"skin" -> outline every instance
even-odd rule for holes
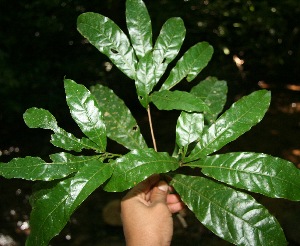
[[[121,214],[125,238],[127,246],[165,246],[170,245],[173,233],[173,222],[172,213],[176,213],[183,209],[184,205],[177,194],[169,194],[174,190],[164,181],[160,181],[159,175],[153,175],[130,190],[121,202]]]

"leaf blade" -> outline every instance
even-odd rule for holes
[[[201,167],[204,174],[222,182],[224,182],[235,187],[258,193],[275,198],[283,198],[295,201],[300,201],[300,171],[291,163],[285,160],[265,154],[246,152],[238,152],[236,153],[229,153],[220,155],[208,156],[199,161],[194,162],[189,165],[194,167],[198,166]]]
[[[105,151],[106,147],[106,128],[102,117],[103,117],[96,100],[89,90],[82,85],[78,84],[72,80],[65,79],[65,84],[66,98],[68,106],[69,106],[71,115],[82,131],[91,140],[98,145],[101,151]]]
[[[102,148],[101,148],[96,144],[89,139],[87,138],[83,138],[79,139],[74,136],[73,134],[69,133],[64,130],[60,128],[55,133],[51,135],[51,139],[50,141],[54,146],[65,149],[66,150],[80,152],[84,149],[91,149],[96,151],[97,152],[102,152]]]
[[[189,113],[182,111],[177,121],[176,128],[176,144],[181,148],[183,148],[183,156],[185,156],[189,145],[194,142],[199,141],[202,131],[204,127],[204,117],[202,113]]]
[[[92,87],[91,90],[92,93],[95,97],[103,113],[103,119],[105,123],[107,131],[107,136],[113,140],[121,144],[130,150],[134,149],[143,148],[147,148],[147,145],[140,131],[140,129],[135,119],[132,115],[130,111],[122,100],[111,90],[107,87],[98,84],[98,85]]]
[[[156,41],[155,44],[153,51],[154,61],[158,64],[164,63],[165,64],[169,64],[175,58],[179,51],[181,47],[185,37],[186,31],[183,20],[181,18],[177,17],[173,17],[173,18],[168,19],[164,24]]]
[[[129,33],[131,42],[134,48],[136,55],[140,60],[148,51],[152,50],[152,33],[151,20],[147,8],[142,0],[126,0],[126,20],[127,26]]]
[[[212,124],[217,118],[217,117],[222,111],[227,99],[227,92],[228,90],[226,81],[220,80],[214,77],[208,77],[208,78],[202,81],[191,89],[190,93],[200,98],[209,106],[210,110],[209,112],[204,112],[204,114],[206,121],[210,124]]]
[[[84,37],[88,39],[90,43],[96,47],[99,51],[109,57],[112,62],[125,74],[131,79],[135,79],[136,73],[136,67],[137,61],[133,50],[127,37],[124,33],[113,21],[106,17],[99,14],[89,12],[91,13],[85,13],[80,15],[77,20],[77,29]]]
[[[213,47],[206,42],[202,42],[193,46],[184,54],[182,58],[180,58],[175,66],[171,71],[168,77],[161,87],[160,91],[164,90],[168,90],[172,88],[184,78],[186,78],[188,82],[192,81],[202,70],[208,63],[211,58],[213,53]]]
[[[80,156],[74,156],[68,153],[62,153],[64,152],[51,155],[52,162],[48,163],[38,157],[33,157],[29,156],[22,158],[16,158],[12,159],[9,163],[0,163],[0,175],[6,178],[17,178],[34,181],[39,180],[48,181],[56,179],[61,179],[79,170],[85,163],[97,158],[97,156],[90,157]]]
[[[208,228],[218,236],[237,245],[267,245],[270,243],[273,245],[286,245],[286,240],[283,232],[278,222],[262,205],[258,203],[249,195],[235,190],[202,177],[196,177],[181,175],[175,175],[170,183],[180,195],[185,204],[193,211],[198,219]]]
[[[57,122],[54,116],[47,110],[40,108],[32,107],[34,108],[31,108],[27,109],[23,115],[23,118],[26,124],[29,128],[40,128],[47,129],[55,131],[59,130],[58,129],[58,127]]]
[[[44,184],[41,189],[35,192],[31,198],[32,210],[30,217],[31,232],[26,242],[26,245],[48,245],[50,240],[60,232],[66,224],[74,211],[92,192],[109,178],[112,172],[110,165],[100,163],[96,159],[80,169],[76,175],[57,182]]]
[[[219,117],[217,121],[208,128],[204,130],[203,134],[200,140],[192,151],[190,155],[186,158],[186,162],[192,161],[201,158],[214,152],[235,139],[244,133],[249,130],[262,119],[268,108],[270,103],[270,92],[265,90],[262,90],[251,93],[250,95],[244,97],[235,103],[223,114]]]
[[[144,108],[147,108],[149,103],[149,95],[158,81],[158,76],[156,76],[156,64],[154,60],[153,54],[152,52],[148,52],[145,56],[140,59],[137,68],[137,74],[135,82],[136,90],[137,90],[138,98]]]
[[[209,109],[207,105],[199,98],[187,92],[183,91],[169,91],[165,90],[167,91],[158,91],[151,94],[151,100],[158,109],[163,110],[174,110],[172,109],[183,110],[189,112],[199,112],[208,111]]]

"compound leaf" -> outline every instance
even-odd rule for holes
[[[142,0],[126,0],[126,20],[131,42],[137,56],[140,60],[148,51],[152,50],[152,33],[151,20],[149,14],[145,5]]]
[[[125,74],[131,79],[135,79],[136,73],[136,67],[137,61],[133,50],[127,37],[124,33],[113,21],[106,17],[100,14],[90,12],[82,14],[78,17],[77,24],[77,28],[80,33],[93,45],[102,53],[109,57],[112,62]]]
[[[91,87],[91,91],[97,100],[103,114],[103,119],[105,123],[107,132],[107,136],[113,140],[121,144],[130,150],[135,149],[143,148],[147,148],[147,145],[140,131],[138,124],[125,104],[114,92],[107,87],[100,85],[95,86]]]
[[[16,158],[12,159],[9,163],[0,163],[0,175],[6,178],[19,178],[29,180],[41,180],[48,181],[56,179],[60,179],[65,177],[75,172],[85,164],[85,163],[98,157],[94,157],[74,156],[70,154],[66,153],[58,153],[50,156],[53,162],[52,163],[48,163],[38,157],[32,157]]]
[[[102,118],[102,114],[100,110],[97,102],[94,96],[90,92],[89,90],[82,85],[78,84],[71,80],[66,79],[65,82],[66,99],[69,107],[71,115],[82,131],[91,140],[98,145],[101,151],[105,151],[106,147],[106,130],[104,122]]]
[[[249,195],[235,190],[231,188],[202,177],[197,177],[181,175],[175,175],[170,183],[179,194],[184,203],[194,212],[199,221],[218,236],[228,241],[237,245],[276,245],[281,246],[287,244],[284,234],[277,220],[269,213],[265,207],[258,203]]]
[[[189,112],[199,112],[208,111],[209,109],[207,105],[199,98],[187,92],[183,91],[159,91],[151,94],[151,100],[159,110],[172,110],[174,109],[179,110],[183,110]]]
[[[210,111],[208,112],[204,112],[204,114],[206,121],[210,124],[214,123],[218,115],[221,113],[226,102],[227,96],[227,92],[228,90],[226,81],[220,80],[214,77],[208,77],[208,78],[202,81],[191,89],[190,93],[200,98],[207,104],[210,109]]]
[[[184,55],[180,58],[175,66],[171,71],[168,77],[162,86],[160,90],[168,90],[173,87],[186,77],[188,82],[192,81],[202,70],[208,63],[212,56],[213,52],[213,47],[206,42],[201,42],[191,47]]]
[[[277,198],[285,198],[290,200],[299,201],[300,199],[300,170],[296,168],[293,164],[285,160],[261,153],[237,152],[239,153],[230,153],[205,157],[201,160],[189,164],[188,166],[197,167],[201,167],[204,174],[238,188],[245,189],[249,191],[260,193],[267,196]]]
[[[31,198],[32,211],[30,217],[31,232],[26,242],[26,245],[31,245],[46,246],[52,238],[60,232],[69,220],[71,215],[80,204],[97,188],[102,184],[111,176],[112,170],[110,165],[101,163],[100,161],[94,159],[87,163],[74,175],[58,182],[47,182],[47,184],[42,183],[40,189],[35,192]]]
[[[192,161],[201,158],[214,152],[218,150],[225,145],[230,142],[234,140],[247,131],[251,129],[251,127],[260,122],[267,110],[269,106],[270,102],[270,92],[265,90],[262,90],[251,93],[250,95],[244,97],[235,103],[224,113],[218,118],[216,122],[209,127],[204,129],[201,139],[197,144],[185,161]]]
[[[113,175],[104,188],[107,191],[123,191],[132,187],[136,184],[142,181],[148,177],[155,173],[164,173],[173,170],[177,169],[179,166],[179,162],[175,158],[171,157],[166,153],[162,152],[157,152],[152,149],[148,148],[149,149],[142,149],[134,150],[127,154],[117,159],[111,163],[114,169]]]

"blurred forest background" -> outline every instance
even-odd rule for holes
[[[70,132],[79,131],[71,120],[66,104],[63,85],[64,76],[88,87],[97,83],[108,85],[123,99],[137,117],[143,121],[143,117],[140,108],[133,106],[136,101],[133,82],[112,66],[108,58],[101,54],[76,31],[76,18],[82,13],[90,11],[100,13],[112,19],[127,33],[125,18],[125,0],[119,0],[50,0],[31,0],[27,1],[7,0],[0,0],[0,162],[5,162],[14,157],[29,155],[46,157],[50,153],[58,151],[49,144],[50,134],[46,130],[27,129],[22,116],[27,108],[36,107],[47,109],[56,117],[60,126]],[[271,115],[276,113],[279,118],[267,118],[262,128],[255,128],[260,135],[250,136],[241,140],[240,145],[231,145],[232,150],[260,151],[289,159],[297,165],[300,163],[300,52],[300,0],[230,0],[145,0],[152,22],[154,41],[167,18],[178,16],[182,18],[188,31],[181,52],[185,52],[189,47],[201,41],[207,41],[215,48],[212,60],[196,79],[196,83],[210,75],[229,82],[229,104],[239,97],[261,88],[272,89],[273,97]],[[30,187],[26,182],[7,180],[0,178],[1,221],[13,224],[29,213],[28,196],[31,192]],[[12,234],[11,229],[16,235],[17,225],[10,225],[0,230],[0,234]],[[19,206],[19,215],[13,220],[9,206]],[[165,128],[157,127],[159,137],[168,129],[169,122],[160,121],[166,124]],[[300,245],[299,235],[290,239],[296,245]],[[18,185],[23,186],[18,198],[15,198]],[[188,89],[190,84],[183,82],[181,86]],[[280,130],[281,125],[288,125],[286,129]],[[165,136],[165,142],[169,141],[169,137]],[[168,144],[173,148],[173,142]],[[279,141],[281,145],[275,143]]]

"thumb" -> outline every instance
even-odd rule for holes
[[[169,187],[167,183],[164,181],[160,181],[157,185],[152,191],[150,200],[151,200],[152,203],[166,203],[167,201],[167,196]]]

